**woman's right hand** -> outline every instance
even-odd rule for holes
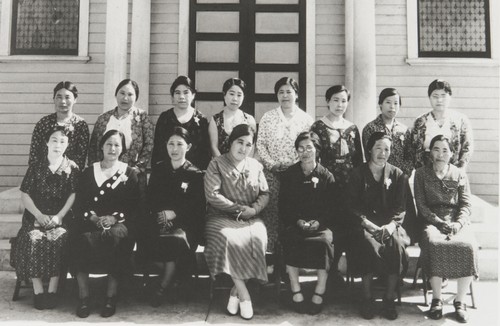
[[[442,222],[438,227],[439,231],[444,234],[447,235],[451,233],[453,229],[451,223],[447,222]]]
[[[271,172],[278,173],[284,170],[284,165],[281,163],[276,163],[276,164],[272,166],[271,171]]]
[[[40,226],[45,228],[47,226],[51,223],[51,219],[50,216],[43,214],[40,215],[35,217],[37,221]]]

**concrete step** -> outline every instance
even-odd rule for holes
[[[477,223],[489,221],[489,217],[493,217],[498,218],[499,214],[499,208],[474,195],[471,196],[472,213],[471,220],[473,223]]]
[[[499,242],[498,233],[498,216],[489,216],[485,217],[483,223],[472,223],[470,227],[471,227],[479,244],[480,248],[485,249],[498,249]]]
[[[18,232],[21,227],[22,221],[22,214],[0,214],[0,239],[9,239],[16,236]]]
[[[19,188],[20,187],[17,187],[1,192],[0,193],[0,214],[18,214],[24,212],[24,207],[21,201],[21,192]]]

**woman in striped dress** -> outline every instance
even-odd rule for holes
[[[250,295],[244,283],[249,279],[254,278],[262,282],[267,282],[265,254],[267,245],[267,233],[265,225],[258,215],[267,204],[269,200],[269,190],[263,171],[263,166],[253,158],[248,157],[252,149],[255,136],[253,129],[244,123],[234,128],[229,138],[230,148],[229,152],[213,159],[209,165],[205,177],[205,193],[208,204],[206,228],[206,242],[205,255],[210,273],[212,277],[222,273],[229,274],[234,282],[227,307],[228,312],[232,315],[236,315],[239,308],[242,319],[250,319],[254,316]]]

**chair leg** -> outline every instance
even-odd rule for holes
[[[473,281],[471,281],[470,286],[470,292],[472,304],[472,308],[476,309],[478,307],[476,307],[474,294],[473,287]]]
[[[417,264],[415,271],[412,285],[412,289],[415,289],[417,285],[417,281],[421,273],[421,266],[420,268],[418,261]]]
[[[401,280],[398,276],[398,282],[396,288],[397,293],[398,305],[401,305],[402,304],[401,293],[401,287],[400,280]]]
[[[19,294],[22,283],[22,280],[18,279],[16,279],[16,282],[14,292],[12,299],[12,301],[17,301],[19,298]]]
[[[424,302],[425,306],[428,306],[428,301],[427,294],[428,290],[427,283],[427,278],[424,272],[423,271],[421,272],[423,284],[423,288]]]

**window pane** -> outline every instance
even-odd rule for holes
[[[238,62],[239,58],[239,47],[238,41],[196,41],[196,61],[199,62]]]
[[[419,50],[425,57],[425,52],[438,56],[441,54],[450,56],[454,54],[477,54],[481,53],[485,54],[489,52],[488,27],[487,8],[488,0],[445,0],[441,1],[429,0],[419,0]]]
[[[197,12],[196,28],[196,32],[201,33],[239,33],[239,12]]]
[[[255,63],[270,63],[293,64],[299,64],[299,43],[295,42],[255,42]]]
[[[78,54],[78,48],[79,5],[79,0],[13,0],[15,14],[13,21],[13,31],[12,50],[13,54]]]
[[[196,72],[195,76],[196,80],[196,88],[205,92],[213,92],[221,94],[219,104],[222,108],[222,99],[223,101],[222,89],[223,83],[228,79],[234,77],[238,77],[238,71],[208,71],[200,70]]]
[[[262,13],[258,12],[256,15],[256,34],[299,34],[299,13]]]
[[[255,72],[255,93],[264,94],[268,93],[273,94],[274,92],[274,87],[276,82],[283,77],[289,77],[293,78],[298,82],[300,87],[299,74],[296,72]]]

